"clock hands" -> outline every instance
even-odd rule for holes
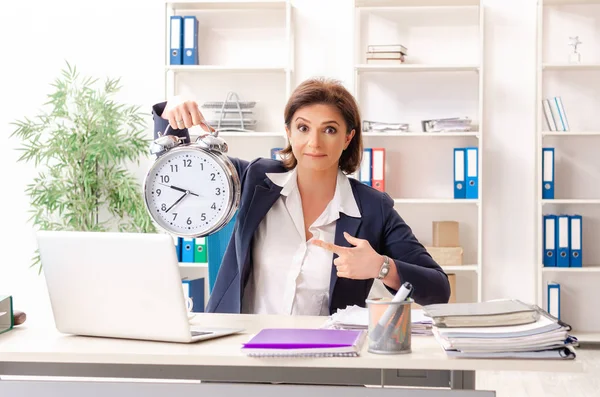
[[[189,194],[199,197],[201,197],[197,194],[192,192],[176,186],[164,184],[162,183],[158,183],[162,185],[170,188],[184,193],[188,192]]]
[[[165,212],[168,213],[170,209],[171,209],[180,202],[189,194],[190,194],[187,190],[183,195],[172,204]]]

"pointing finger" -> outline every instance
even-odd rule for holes
[[[343,247],[330,243],[320,240],[313,240],[313,244],[332,252],[338,255],[341,255],[346,252],[347,248]]]

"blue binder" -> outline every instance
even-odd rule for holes
[[[185,16],[183,19],[184,28],[183,47],[183,65],[198,65],[199,61],[198,52],[198,19],[194,16]]]
[[[272,147],[270,151],[271,159],[280,160],[283,158],[279,152],[284,149],[280,147],[274,147],[273,149]]]
[[[176,253],[178,262],[181,262],[181,251],[182,241],[181,237],[173,236]]]
[[[570,223],[568,215],[559,215],[557,218],[557,267],[569,267],[570,259],[570,246],[569,242],[570,238]]]
[[[478,147],[465,147],[466,155],[466,168],[466,199],[478,199]]]
[[[555,153],[554,148],[543,148],[542,163],[542,199],[554,199],[555,176],[554,161],[554,157]]]
[[[557,253],[556,245],[557,241],[557,215],[548,214],[543,216],[543,224],[544,254],[543,265],[546,267],[556,267],[557,263],[556,259]]]
[[[560,284],[555,282],[549,282],[547,285],[547,312],[551,315],[560,320],[561,315],[560,304]]]
[[[195,249],[194,238],[182,238],[181,255],[181,262],[187,263],[194,262],[194,257]]]
[[[372,148],[363,148],[363,154],[360,166],[359,173],[359,181],[369,186],[372,186]]]
[[[569,215],[570,226],[569,224],[570,232],[570,267],[582,267],[582,215]]]
[[[170,65],[182,65],[183,61],[183,18],[180,16],[171,16],[170,21]]]
[[[465,182],[466,174],[466,150],[463,148],[454,148],[454,199],[462,199],[466,198],[466,180]]]
[[[209,293],[211,293],[226,250],[228,246],[234,230],[235,222],[237,215],[237,213],[226,226],[217,232],[206,237],[206,241],[208,257]]]
[[[205,311],[205,282],[204,278],[198,278],[200,279],[189,280],[189,296],[192,300],[193,303],[192,312],[196,313],[200,313]]]

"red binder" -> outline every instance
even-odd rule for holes
[[[372,148],[372,187],[380,191],[385,192],[385,148]]]

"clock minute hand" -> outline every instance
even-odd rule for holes
[[[190,193],[186,191],[183,195],[170,206],[165,212],[168,213],[170,209],[171,209],[185,198],[185,197]]]

